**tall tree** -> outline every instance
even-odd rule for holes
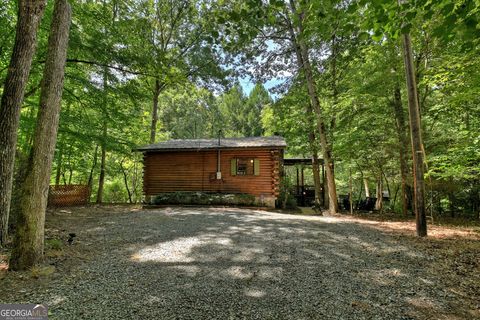
[[[135,65],[144,73],[149,75],[144,79],[150,89],[152,99],[150,133],[150,143],[154,143],[157,136],[160,108],[159,95],[170,86],[184,83],[189,79],[192,83],[196,80],[209,80],[213,85],[216,77],[223,74],[218,62],[220,55],[211,44],[209,31],[214,29],[212,16],[208,8],[203,1],[195,2],[189,0],[167,1],[148,1],[142,0],[135,3],[136,12],[127,28],[134,28],[142,41],[137,41],[131,44],[132,55],[136,61]]]
[[[58,127],[64,78],[64,70],[66,59],[71,18],[71,9],[69,3],[65,0],[55,0],[53,16],[48,43],[47,54],[41,88],[40,105],[38,112],[33,144],[29,158],[25,178],[21,186],[21,201],[14,249],[11,264],[13,270],[23,270],[34,265],[40,261],[43,255],[44,243],[44,227],[49,185]]]
[[[225,125],[221,128],[224,135],[232,137],[246,135],[247,120],[244,113],[246,104],[246,98],[243,93],[242,89],[238,83],[229,90],[218,98],[219,102],[219,109],[222,115],[222,119]]]
[[[305,34],[303,26],[304,16],[303,8],[298,8],[296,4],[293,0],[290,0],[290,8],[292,11],[296,27],[290,22],[290,32],[292,35],[293,46],[295,51],[296,51],[298,68],[303,71],[306,80],[308,92],[313,109],[316,115],[317,125],[322,152],[326,170],[326,174],[329,198],[329,211],[333,214],[338,211],[338,206],[336,189],[336,185],[331,154],[331,147],[328,141],[328,136],[323,113],[320,103],[317,91],[317,85],[313,75],[313,71],[310,62],[309,49],[305,40]]]
[[[249,95],[245,103],[244,109],[242,115],[244,120],[243,131],[243,136],[260,136],[264,133],[261,124],[260,119],[263,108],[264,108],[273,102],[268,92],[261,83],[257,83],[252,90]]]
[[[408,142],[407,129],[401,96],[401,91],[398,79],[395,82],[393,93],[393,99],[391,103],[394,113],[396,121],[396,126],[399,148],[400,176],[401,174],[401,191],[402,211],[404,215],[408,215],[408,210],[410,206],[411,192],[411,187],[409,181],[411,181],[409,172],[408,161],[408,156],[407,152],[408,148]]]
[[[163,138],[186,139],[196,138],[217,137],[220,127],[227,133],[228,122],[223,122],[218,106],[217,100],[221,100],[222,95],[217,98],[210,92],[204,88],[200,88],[191,83],[169,87],[160,95],[161,105],[160,119],[162,123],[161,133]]]
[[[402,36],[403,50],[407,86],[409,118],[411,141],[412,148],[413,162],[414,199],[416,219],[416,229],[417,235],[422,237],[427,235],[427,229],[425,204],[424,159],[424,152],[419,104],[415,74],[412,45],[409,33],[405,32]]]
[[[33,56],[36,49],[38,28],[44,12],[46,1],[42,0],[35,1],[27,0],[20,0],[18,3],[18,16],[15,41],[2,96],[0,104],[0,214],[0,242],[4,244],[7,240],[10,203],[12,190],[15,153],[21,106],[24,96],[25,89],[29,75]]]
[[[288,154],[311,158],[312,162],[312,168],[313,182],[315,190],[315,206],[320,207],[324,205],[323,200],[323,196],[319,154],[319,142],[317,136],[315,116],[308,95],[305,91],[305,82],[300,76],[297,76],[293,85],[289,89],[288,93],[280,98],[274,103],[270,105],[266,105],[262,111],[262,121],[263,129],[267,135],[280,134],[286,139],[289,146]]]
[[[312,167],[312,171],[314,184],[315,194],[315,198],[314,202],[316,207],[320,209],[320,206],[324,205],[323,201],[324,199],[322,195],[322,184],[320,176],[320,161],[318,155],[317,141],[316,136],[314,130],[308,133],[309,146],[311,151]],[[309,113],[312,113],[312,110],[308,110]],[[311,109],[311,107],[308,108]]]
[[[108,131],[108,94],[108,78],[107,80],[108,71],[106,66],[103,71],[103,79],[102,88],[103,92],[102,115],[102,137],[100,145],[101,149],[100,167],[100,171],[98,185],[96,203],[99,204],[103,203],[103,197],[105,181],[106,165],[106,154]]]

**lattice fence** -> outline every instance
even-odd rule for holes
[[[85,205],[89,203],[90,193],[90,188],[86,185],[51,185],[49,189],[48,206],[59,207],[66,206]]]

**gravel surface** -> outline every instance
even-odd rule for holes
[[[22,273],[11,273],[2,280],[0,302],[48,303],[52,319],[473,319],[479,316],[480,305],[452,289],[443,280],[443,274],[431,272],[431,265],[443,263],[428,250],[412,247],[404,237],[394,236],[360,222],[339,217],[298,216],[255,210],[226,208],[167,208],[151,210],[126,210],[114,213],[103,212],[97,215],[60,213],[48,218],[58,223],[51,222],[46,234],[75,232],[77,236],[72,246],[65,246],[66,255],[55,260],[56,273],[44,279],[34,280]]]

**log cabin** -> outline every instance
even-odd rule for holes
[[[143,153],[144,172],[143,189],[146,201],[161,193],[184,191],[227,193],[240,193],[254,195],[256,204],[273,208],[279,192],[280,172],[286,143],[283,137],[277,136],[266,137],[227,138],[211,139],[177,139],[148,145],[135,149]]]

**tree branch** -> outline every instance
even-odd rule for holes
[[[140,72],[127,69],[120,67],[107,64],[95,61],[91,61],[80,59],[67,59],[67,63],[80,63],[102,67],[105,67],[120,71],[122,72],[131,74],[136,75],[141,75],[149,77],[155,77],[154,75],[143,72]]]

